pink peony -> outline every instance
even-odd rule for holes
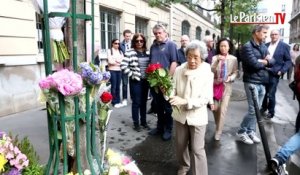
[[[63,69],[50,75],[44,79],[42,79],[39,83],[40,88],[43,89],[48,89],[52,88],[58,91],[65,96],[69,96],[78,94],[82,89],[83,87],[83,82],[81,76],[78,74],[70,71],[66,69]]]

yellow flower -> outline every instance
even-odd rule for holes
[[[112,165],[121,166],[122,164],[122,159],[120,154],[116,152],[111,149],[108,149],[106,154],[107,156],[108,161],[110,165]]]
[[[5,168],[4,170],[4,166],[7,162],[6,158],[1,154],[0,155],[0,172],[4,172]]]

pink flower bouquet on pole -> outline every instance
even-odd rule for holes
[[[59,97],[57,93],[61,93],[64,97],[65,116],[70,116],[75,114],[74,96],[79,96],[82,91],[83,87],[83,82],[82,77],[78,74],[73,72],[66,69],[63,69],[48,76],[40,81],[39,85],[42,90],[41,97],[40,95],[40,100],[44,102],[48,102],[48,111],[51,116],[60,115]],[[74,146],[73,141],[74,141],[73,137],[73,133],[75,130],[75,125],[74,121],[67,121],[66,124],[66,129],[68,149],[68,154],[73,157],[75,154]],[[84,97],[84,94],[81,94],[81,97]]]

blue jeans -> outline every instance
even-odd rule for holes
[[[300,131],[299,131],[291,137],[279,150],[276,154],[275,157],[279,162],[279,166],[280,165],[284,164],[291,155],[296,151],[300,149]]]
[[[279,76],[275,75],[269,74],[269,83],[270,84],[266,85],[266,94],[263,101],[262,107],[264,110],[268,109],[268,112],[273,115],[275,114],[276,96],[277,87],[279,80]]]
[[[149,85],[146,79],[141,79],[141,81],[131,80],[130,78],[129,82],[132,102],[132,109],[131,107],[132,112],[132,116],[133,122],[135,126],[141,124],[141,125],[145,125],[147,124],[146,119],[146,110],[148,94],[149,89]]]
[[[244,118],[240,126],[240,128],[238,131],[239,134],[244,133],[249,133],[252,131],[256,132],[256,117],[255,110],[254,106],[253,99],[251,92],[249,88],[252,87],[254,88],[254,92],[256,99],[255,99],[257,102],[260,109],[261,104],[265,95],[265,86],[261,84],[244,83],[244,86],[247,98],[248,104],[248,111],[244,117]]]
[[[128,87],[128,75],[122,72],[122,78],[121,76],[122,82],[122,94],[123,100],[126,100],[127,99]]]
[[[121,76],[121,71],[114,71],[110,70],[111,78],[110,77],[111,89],[111,93],[113,97],[112,101],[112,105],[114,105],[118,103],[120,103],[120,92]]]
[[[156,103],[154,104],[157,111],[157,130],[163,132],[172,132],[173,124],[172,112],[172,108],[171,104],[167,101],[165,99],[161,91],[160,90],[157,94],[153,88],[151,88],[151,90],[153,97],[153,101],[154,99]]]

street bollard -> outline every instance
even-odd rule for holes
[[[267,163],[269,169],[271,170],[271,165],[270,161],[271,157],[270,151],[267,138],[264,127],[264,121],[263,121],[261,116],[260,111],[258,104],[256,95],[254,91],[254,87],[250,87],[249,89],[250,89],[254,105],[255,111],[256,116],[259,130],[261,137],[264,150]]]

